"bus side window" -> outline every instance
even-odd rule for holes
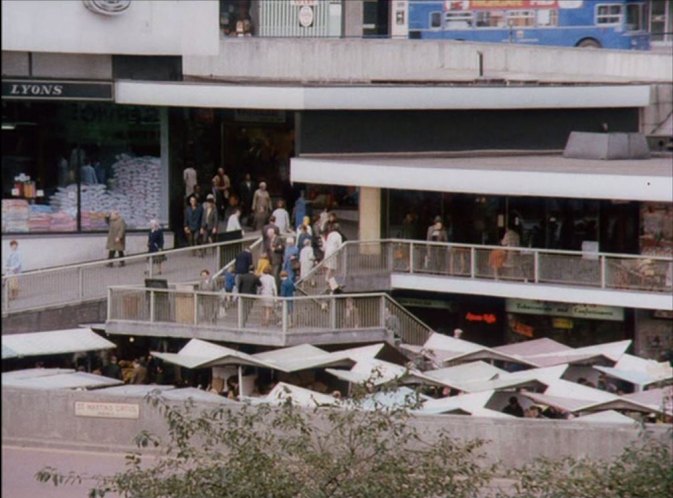
[[[442,17],[441,12],[432,12],[430,15],[430,28],[441,28],[441,21]]]
[[[542,27],[551,26],[558,26],[558,12],[555,10],[550,10],[546,9],[537,11],[537,25]]]
[[[476,11],[475,14],[475,23],[476,27],[506,27],[505,15],[505,11]]]
[[[596,12],[596,24],[619,24],[621,21],[622,9],[622,5],[611,4],[606,5],[598,5]]]
[[[472,12],[447,12],[445,15],[445,29],[468,29],[472,28]]]

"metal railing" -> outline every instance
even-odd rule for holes
[[[108,321],[126,321],[165,324],[181,324],[193,327],[206,327],[242,333],[271,332],[294,337],[309,336],[318,333],[336,333],[346,331],[386,330],[391,339],[396,338],[410,344],[422,345],[433,331],[384,293],[349,295],[278,297],[173,289],[161,289],[127,286],[113,286],[108,289]]]
[[[117,285],[134,285],[143,284],[146,278],[160,278],[178,282],[196,280],[203,269],[215,272],[231,262],[242,249],[255,243],[258,237],[163,251],[159,253],[149,253],[113,259],[25,272],[20,274],[2,277],[2,312],[3,316],[13,313],[81,303],[107,298],[107,287]]]
[[[392,273],[411,273],[468,278],[587,287],[606,289],[657,292],[673,292],[673,258],[667,257],[540,249],[534,248],[426,242],[394,239],[363,242],[349,240],[329,258],[324,260],[307,275],[297,282],[297,287],[307,294],[319,294],[325,291],[327,277],[334,276],[347,292],[385,290],[381,278],[388,277]]]

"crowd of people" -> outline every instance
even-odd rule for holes
[[[227,268],[220,279],[213,279],[207,269],[202,270],[199,290],[213,292],[224,292],[223,303],[226,311],[227,305],[239,295],[259,295],[264,312],[262,322],[263,327],[270,325],[276,317],[274,311],[278,297],[293,297],[295,293],[295,284],[299,280],[307,277],[316,263],[324,259],[327,270],[324,283],[332,280],[336,266],[329,257],[337,251],[344,239],[335,215],[325,211],[316,217],[315,223],[311,224],[309,216],[303,211],[291,217],[285,209],[285,204],[282,200],[277,202],[275,210],[267,217],[255,216],[254,223],[261,223],[262,242],[259,256],[255,266],[252,250],[246,246],[236,257],[232,267]],[[219,311],[215,305],[204,312],[208,321],[214,322]],[[244,306],[244,318],[248,315],[251,302]],[[307,281],[312,285],[317,285],[314,279]],[[290,301],[288,311],[292,312],[292,305]]]

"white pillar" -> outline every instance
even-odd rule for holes
[[[360,187],[359,198],[359,241],[379,240],[381,237],[381,188]],[[363,253],[372,254],[378,254],[381,247],[365,245],[361,248]]]

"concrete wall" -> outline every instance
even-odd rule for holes
[[[22,234],[8,234],[2,236],[2,251],[5,255],[9,253],[9,244],[11,240],[17,240],[19,244],[19,251],[22,257],[23,271],[80,263],[107,258],[106,243],[108,234],[102,233],[94,233],[90,234],[55,235],[43,234],[36,235]],[[127,233],[125,255],[143,254],[147,252],[147,233],[142,232]],[[165,231],[165,249],[170,249],[174,247],[174,233]]]
[[[2,76],[45,78],[94,79],[108,80],[112,79],[112,59],[111,55],[33,53],[31,61],[28,52],[14,52],[2,51]]]
[[[127,11],[114,16],[98,14],[87,9],[81,1],[36,1],[32,0],[12,1],[2,0],[2,50],[40,52],[104,54],[165,55],[200,54],[217,54],[219,39],[219,2],[190,0],[133,1]]]
[[[651,94],[651,105],[642,109],[641,120],[641,132],[647,135],[654,133],[661,133],[665,121],[670,118],[673,108],[673,83],[663,84],[652,85]]]
[[[2,335],[67,329],[76,328],[83,324],[104,323],[107,317],[107,300],[98,300],[75,305],[17,313],[2,317]]]
[[[484,54],[484,78],[497,78],[552,81],[583,81],[594,82],[655,81],[670,82],[673,71],[673,59],[667,54],[656,54],[646,52],[529,46],[511,46],[503,44],[473,43],[454,41],[374,39],[292,39],[229,38],[221,40],[219,55],[209,56],[186,56],[183,61],[184,76],[225,78],[231,80],[256,80],[324,82],[415,81],[429,81],[442,82],[478,79],[478,50]]]
[[[2,388],[2,444],[14,444],[71,447],[104,451],[131,450],[133,437],[143,429],[164,436],[166,432],[160,415],[140,398],[105,395],[96,392],[27,390],[14,388]],[[437,430],[446,429],[457,438],[468,439],[481,438],[489,441],[484,448],[486,453],[485,463],[503,461],[505,465],[521,465],[541,456],[556,457],[563,455],[586,456],[594,458],[609,458],[615,456],[639,438],[639,427],[619,424],[589,424],[576,422],[545,420],[512,420],[443,415],[419,417],[412,422],[430,439]],[[74,415],[75,401],[130,403],[139,405],[140,414],[138,420],[78,417]],[[656,437],[664,439],[669,426],[649,426]]]

